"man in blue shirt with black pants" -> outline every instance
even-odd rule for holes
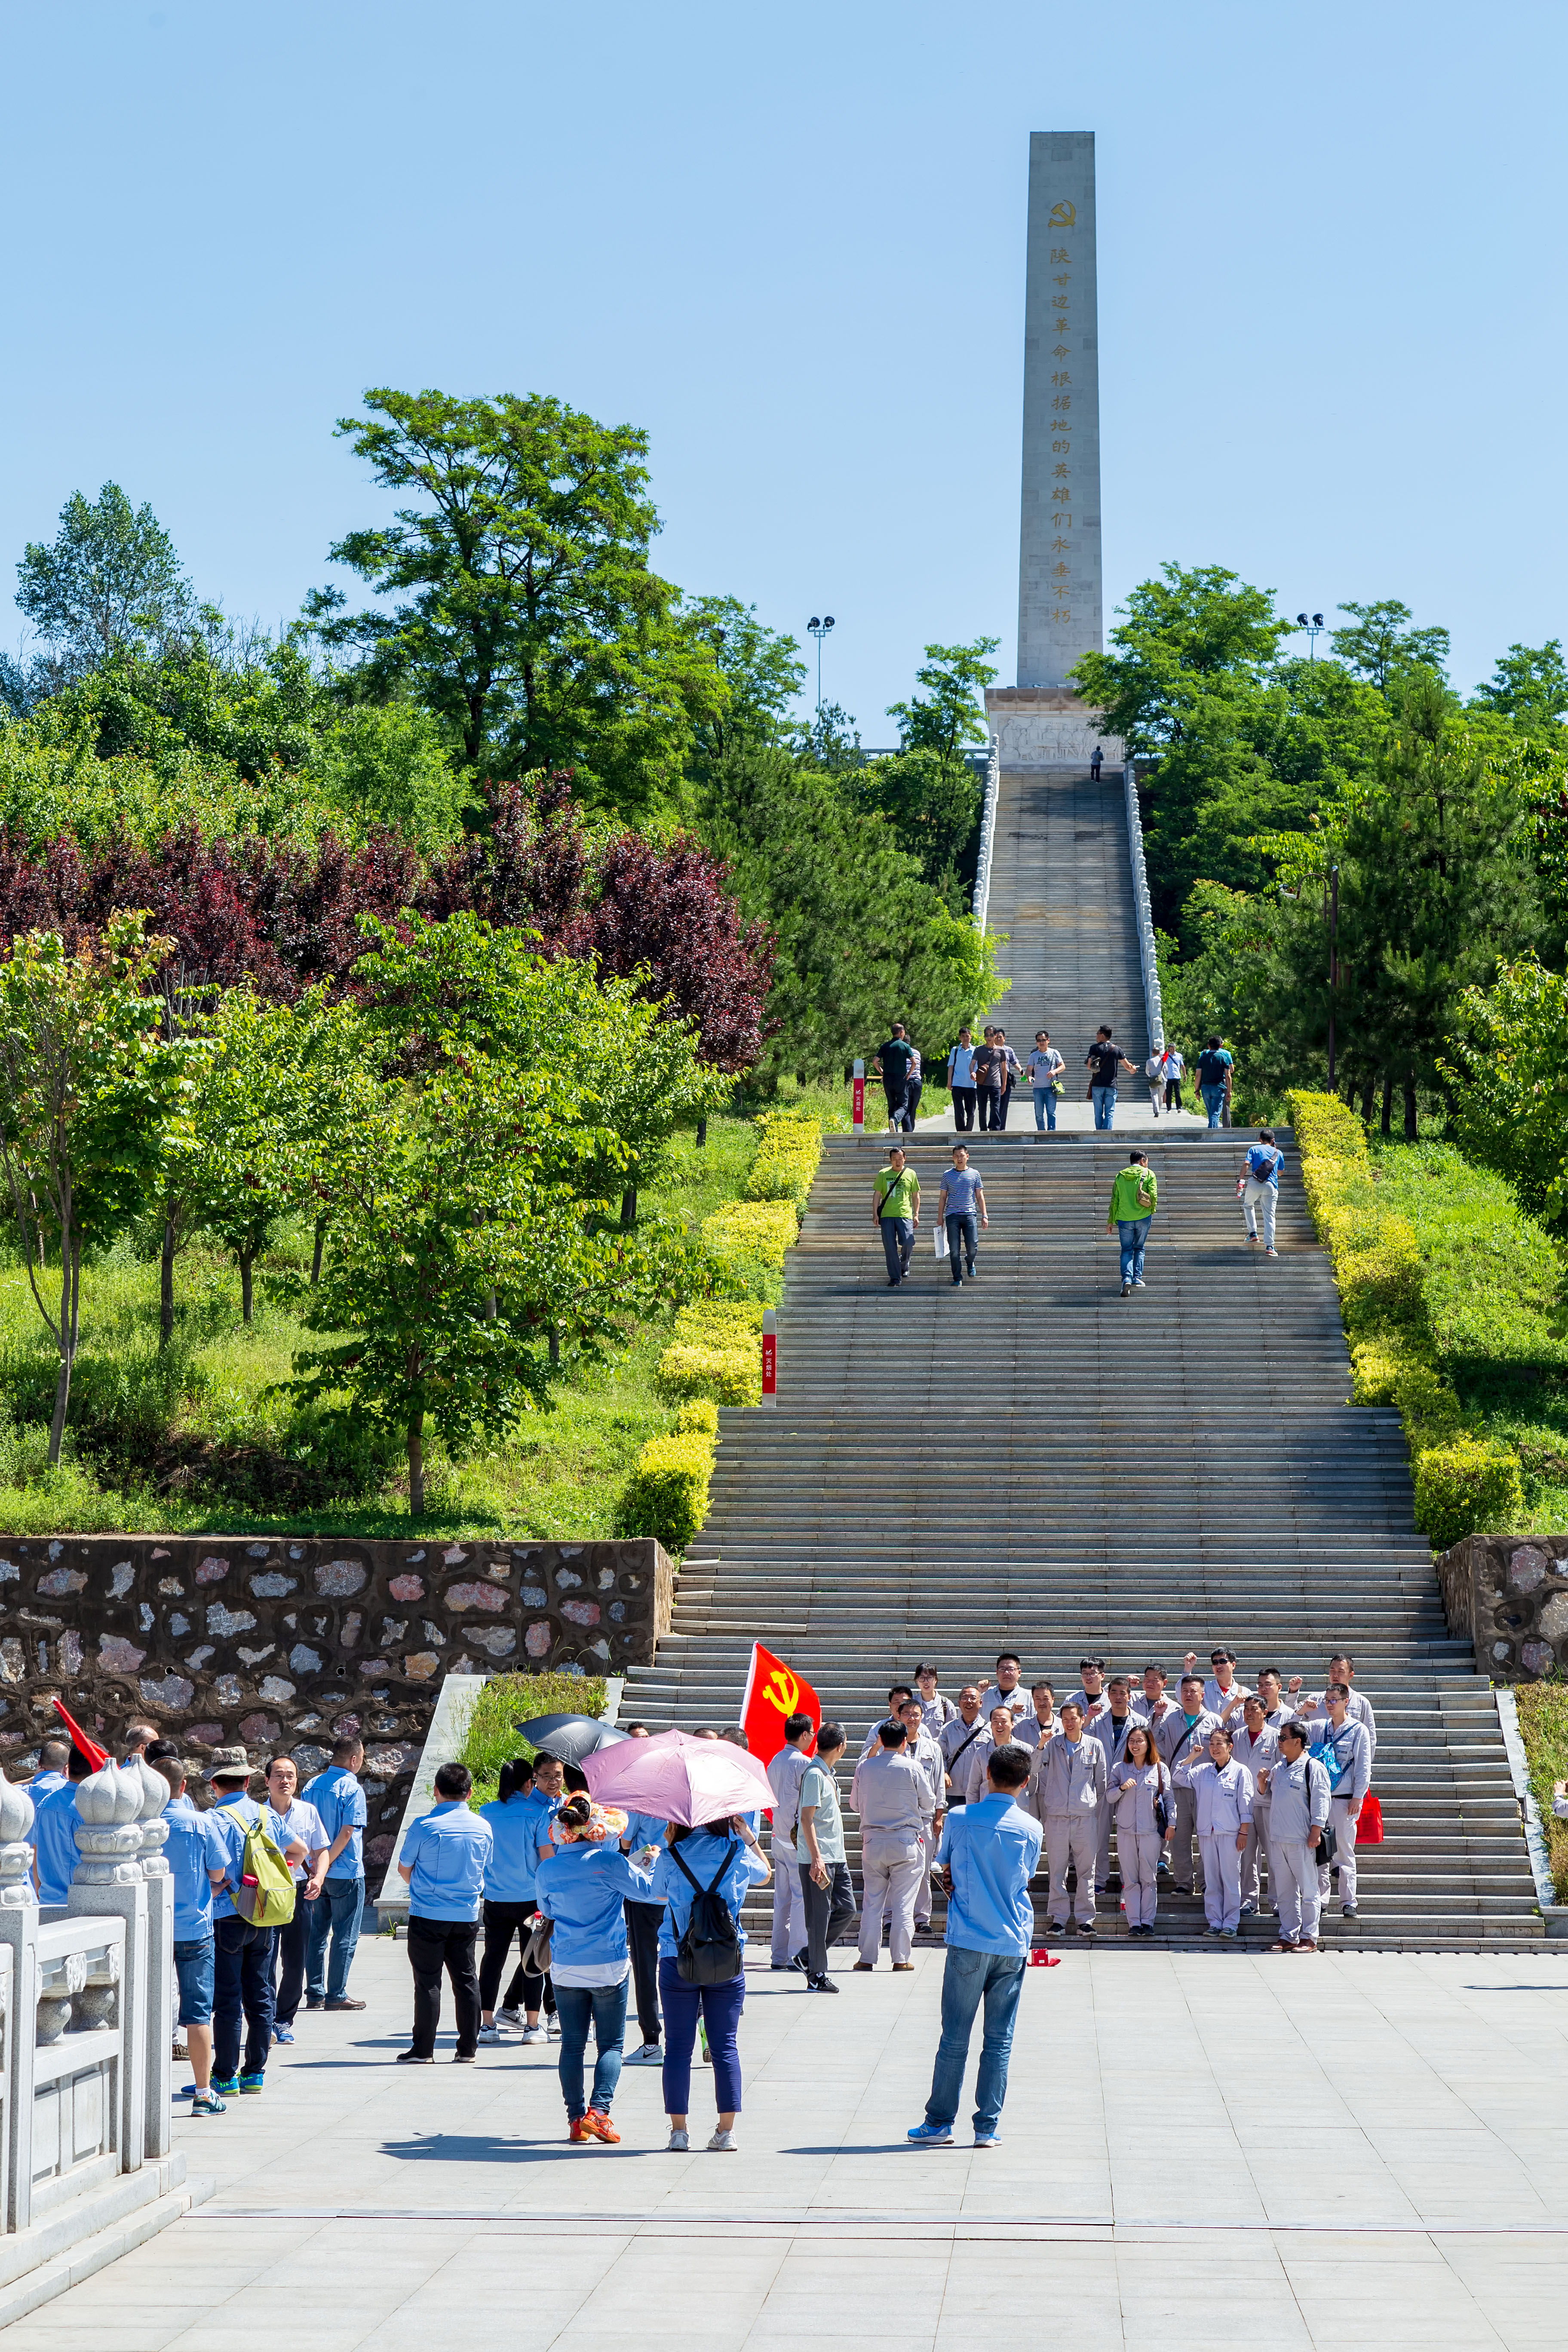
[[[996,2146],[1018,2000],[1035,1922],[1027,1887],[1039,1862],[1043,1833],[1039,1822],[1020,1810],[1015,1799],[1027,1782],[1030,1757],[1025,1748],[1007,1743],[994,1749],[988,1762],[985,1797],[947,1814],[938,1859],[948,1897],[941,2037],[924,2121],[907,2134],[914,2145],[951,2145],[975,2014],[984,2002],[984,2036],[976,2085],[973,2143],[977,2148]]]
[[[472,1779],[466,1766],[449,1761],[435,1773],[435,1808],[409,1825],[398,1863],[399,1874],[409,1885],[408,1951],[415,1979],[415,2011],[410,2050],[399,2053],[397,2063],[431,2063],[439,2019],[443,1967],[452,1981],[458,2042],[453,2063],[474,2063],[480,2021],[480,2001],[475,1958],[484,1878],[494,1843],[490,1824],[468,1808]]]

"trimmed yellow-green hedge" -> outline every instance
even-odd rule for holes
[[[701,1235],[710,1247],[720,1253],[742,1253],[753,1256],[771,1268],[782,1268],[785,1253],[798,1239],[798,1214],[791,1200],[731,1202],[704,1219]]]
[[[642,1446],[636,1467],[620,1498],[617,1531],[626,1536],[655,1536],[671,1554],[682,1554],[706,1517],[715,1447],[713,1433],[690,1427],[650,1439]]]
[[[705,1397],[721,1405],[744,1407],[758,1404],[761,1394],[761,1327],[763,1309],[761,1301],[703,1300],[682,1307],[676,1316],[674,1341],[661,1352],[656,1372],[656,1386],[668,1398]]]
[[[804,1206],[822,1155],[822,1129],[820,1119],[767,1112],[755,1120],[760,1144],[745,1184],[748,1197],[756,1201],[786,1200]]]
[[[1380,1202],[1362,1121],[1336,1097],[1293,1090],[1286,1097],[1301,1161],[1303,1188],[1321,1239],[1332,1262],[1352,1360],[1353,1402],[1365,1405],[1394,1404],[1401,1411],[1411,1452],[1417,1524],[1439,1550],[1474,1531],[1506,1529],[1524,1509],[1518,1455],[1468,1426],[1463,1406],[1437,1364],[1424,1297],[1422,1253],[1411,1221]]]

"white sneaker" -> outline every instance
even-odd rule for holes
[[[558,2016],[552,2013],[545,2020],[545,2032],[548,2039],[554,2040],[562,2037],[562,2028]]]
[[[495,2012],[496,2019],[499,2023],[513,2028],[519,2028],[526,2025],[525,2013],[514,2007],[503,2007]]]
[[[477,2037],[478,2042],[482,2045],[499,2045],[502,2038],[499,2025],[493,2023],[489,2026],[481,2023]]]
[[[689,2147],[689,2137],[687,2130],[671,2128],[667,2145],[667,2152],[686,2152]]]
[[[716,2129],[707,2145],[708,2152],[735,2152],[739,2146],[732,2129]]]
[[[542,2042],[545,2039],[544,2028],[538,2024],[531,2026],[525,2026],[521,2036],[521,2042],[526,2045]]]

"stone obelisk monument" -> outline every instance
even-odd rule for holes
[[[1017,684],[987,694],[988,710],[1005,765],[1085,764],[1098,739],[1109,763],[1121,759],[1121,744],[1097,735],[1068,675],[1085,652],[1103,649],[1094,133],[1035,132],[1030,139],[1026,304]]]

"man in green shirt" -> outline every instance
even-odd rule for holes
[[[1143,1287],[1143,1266],[1146,1244],[1157,1202],[1157,1183],[1144,1150],[1132,1150],[1128,1166],[1118,1173],[1114,1182],[1108,1217],[1107,1234],[1119,1230],[1121,1242],[1121,1296],[1127,1297],[1134,1287]]]
[[[890,1288],[900,1287],[909,1269],[919,1220],[919,1177],[906,1165],[906,1154],[896,1147],[889,1151],[889,1164],[879,1171],[873,1187],[873,1214],[881,1231]]]

